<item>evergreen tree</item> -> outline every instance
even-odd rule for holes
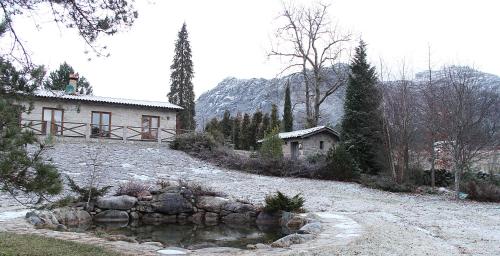
[[[231,116],[229,110],[225,110],[223,117],[223,118],[220,124],[221,128],[221,130],[225,138],[231,138],[232,128],[232,123]]]
[[[291,104],[290,84],[288,80],[285,92],[284,110],[283,117],[283,128],[285,132],[288,132],[293,131],[293,116]]]
[[[249,114],[245,113],[243,117],[243,120],[241,124],[241,128],[240,137],[241,137],[240,144],[240,148],[244,150],[248,150],[250,147],[252,134],[251,123]]]
[[[175,53],[172,65],[170,66],[171,72],[171,87],[168,96],[169,101],[184,108],[183,110],[179,112],[178,119],[180,129],[194,130],[196,125],[194,120],[195,112],[195,104],[194,100],[195,98],[192,81],[193,75],[193,64],[191,58],[192,58],[190,44],[188,38],[188,34],[185,22],[178,34],[178,38],[175,44]]]
[[[258,136],[263,138],[265,134],[270,132],[271,131],[270,122],[270,115],[267,113],[265,113],[263,117],[262,122],[261,134]]]
[[[257,137],[259,136],[262,122],[263,115],[261,111],[259,110],[253,114],[251,125],[251,128],[250,145],[251,146],[255,149],[257,145],[257,140],[262,138]]]
[[[276,104],[272,104],[271,115],[271,129],[275,128],[276,127],[281,127],[281,122],[278,115],[278,109]]]
[[[19,123],[19,118],[23,112],[29,112],[31,109],[25,106],[18,104],[20,100],[25,101],[29,100],[29,96],[36,87],[40,86],[44,72],[42,68],[36,68],[32,71],[28,73],[18,72],[14,66],[8,61],[0,57],[0,191],[6,191],[14,196],[20,193],[24,193],[24,195],[34,195],[41,199],[45,198],[48,195],[54,195],[60,193],[63,187],[58,170],[52,165],[46,164],[40,156],[44,150],[44,146],[38,139],[32,131],[23,130]],[[19,94],[20,90],[26,94]],[[30,144],[31,148],[25,146]]]
[[[241,132],[241,118],[242,117],[239,116],[235,117],[232,123],[232,140],[235,149],[242,149],[240,148]]]
[[[345,113],[342,122],[342,132],[341,136],[349,152],[354,158],[363,172],[374,174],[378,173],[383,167],[383,161],[384,157],[379,155],[383,152],[382,121],[380,108],[381,96],[379,91],[376,86],[377,80],[375,69],[367,62],[366,55],[366,44],[361,40],[359,45],[355,51],[355,55],[350,66],[351,71],[346,92],[346,96],[344,108]]]
[[[57,70],[50,73],[48,79],[44,83],[44,88],[51,90],[60,90],[64,91],[69,83],[69,78],[70,74],[76,73],[72,66],[65,62],[61,64]],[[84,76],[80,76],[75,89],[79,93],[85,95],[92,95],[93,91],[92,87],[88,81]]]

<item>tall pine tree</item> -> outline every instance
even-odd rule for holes
[[[381,110],[379,108],[381,101],[381,95],[377,87],[377,79],[375,69],[367,62],[366,45],[362,40],[355,51],[355,55],[350,66],[351,71],[346,92],[346,96],[344,108],[345,113],[342,122],[342,132],[341,136],[345,143],[348,150],[358,163],[363,172],[374,174],[378,173],[383,167],[383,146]]]
[[[288,80],[285,92],[284,110],[283,117],[283,129],[286,133],[287,132],[293,131],[293,116],[291,104],[290,85],[289,81]]]
[[[281,127],[281,122],[278,115],[278,109],[276,104],[272,104],[271,115],[271,127],[269,128],[273,129],[277,127]]]
[[[60,90],[64,91],[66,87],[69,83],[69,75],[75,73],[74,68],[67,63],[65,62],[59,66],[58,70],[54,71],[50,73],[48,79],[44,83],[44,88],[51,90]],[[81,94],[86,95],[92,95],[93,91],[92,87],[88,81],[84,76],[80,76],[76,87],[76,91]]]
[[[241,116],[238,114],[234,119],[232,123],[233,124],[232,129],[233,127],[232,136],[232,140],[235,149],[241,149]]]
[[[244,150],[248,150],[249,149],[251,145],[252,131],[251,123],[249,114],[245,113],[241,124],[240,141],[240,148]]]
[[[193,75],[193,64],[191,58],[192,58],[190,44],[188,38],[188,34],[185,22],[178,34],[178,38],[175,44],[175,53],[173,62],[170,68],[172,72],[171,75],[171,87],[168,96],[169,101],[184,108],[184,110],[180,111],[178,116],[179,128],[181,129],[194,130],[196,126],[194,118],[195,114],[195,104],[194,100],[195,98],[192,81]]]
[[[224,115],[223,113],[223,118],[220,124],[222,132],[225,138],[229,138],[230,139],[232,131],[232,121],[231,116],[229,110],[225,110]]]

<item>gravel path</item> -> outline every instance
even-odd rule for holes
[[[67,143],[56,145],[46,153],[46,157],[63,172],[82,182],[88,177],[90,157],[97,152],[99,156],[102,183],[114,185],[131,180],[141,181],[154,183],[158,178],[172,180],[181,179],[198,182],[234,197],[248,200],[255,203],[262,203],[266,194],[279,190],[288,194],[302,193],[306,199],[305,207],[309,211],[324,211],[348,216],[362,225],[365,231],[361,238],[344,247],[334,249],[330,254],[357,255],[500,255],[500,204],[477,203],[473,202],[456,202],[444,196],[397,194],[363,188],[357,184],[303,179],[269,177],[222,169],[192,158],[183,152],[171,150],[164,146],[158,147],[154,144],[123,144]],[[7,205],[7,199],[2,195],[0,203]]]

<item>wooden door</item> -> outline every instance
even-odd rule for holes
[[[42,118],[44,122],[43,125],[43,133],[46,134],[48,133],[52,135],[62,135],[63,131],[63,117],[64,111],[63,109],[49,108],[43,108]]]
[[[159,117],[157,116],[152,116],[144,115],[143,114],[141,124],[142,122],[141,129],[141,138],[144,140],[154,140],[158,138],[159,121]]]

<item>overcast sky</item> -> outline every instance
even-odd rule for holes
[[[99,42],[109,47],[112,56],[105,58],[97,58],[92,54],[84,54],[88,49],[74,31],[69,32],[65,28],[56,26],[49,22],[50,17],[43,15],[16,19],[15,24],[32,55],[35,63],[44,65],[50,70],[56,69],[65,60],[90,81],[96,95],[151,100],[165,100],[169,87],[170,67],[174,50],[174,43],[183,22],[186,22],[192,49],[195,74],[194,85],[196,96],[214,87],[226,77],[249,78],[257,77],[274,78],[283,66],[278,59],[267,59],[266,53],[270,48],[276,26],[276,19],[281,9],[281,2],[277,0],[218,0],[146,1],[140,0],[135,3],[140,16],[132,28],[109,38],[102,38]],[[432,64],[435,69],[445,64],[470,64],[483,71],[500,75],[500,31],[500,0],[376,0],[335,0],[322,2],[331,3],[330,14],[340,27],[352,33],[356,42],[361,36],[368,44],[368,54],[373,65],[378,65],[381,58],[395,75],[404,60],[412,73],[426,69],[428,44],[431,44]],[[36,28],[35,23],[39,23],[42,28]]]

